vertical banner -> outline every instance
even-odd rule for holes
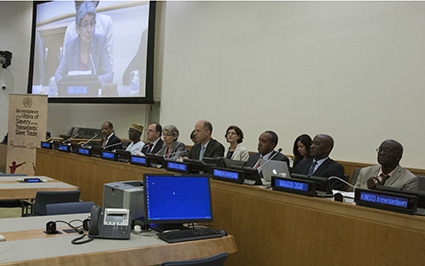
[[[7,173],[26,174],[30,176],[35,174],[35,166],[36,148],[40,146],[41,141],[46,139],[47,115],[47,104],[48,100],[46,95],[9,95],[9,110],[8,133],[7,161],[6,170]]]

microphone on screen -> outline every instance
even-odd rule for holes
[[[92,54],[88,55],[90,56],[90,60],[93,70],[94,73],[92,74],[96,75],[96,73],[97,75],[96,70],[92,56]]]

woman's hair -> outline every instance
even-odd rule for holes
[[[304,134],[297,137],[294,143],[293,149],[293,153],[295,157],[294,160],[294,166],[301,160],[303,159],[303,156],[299,153],[297,144],[299,140],[306,148],[307,153],[305,157],[310,158],[310,148],[312,140],[310,136],[306,134]]]
[[[168,125],[164,126],[162,130],[164,131],[168,131],[170,133],[177,138],[174,139],[177,140],[179,136],[179,131],[176,126],[172,125]]]
[[[84,18],[87,14],[92,14],[95,16],[96,16],[96,12],[95,5],[90,1],[84,1],[79,7],[76,13],[76,26],[80,25],[80,23]]]
[[[230,125],[226,131],[225,138],[227,141],[227,132],[232,129],[235,130],[236,133],[239,138],[237,141],[238,144],[243,142],[243,138],[244,138],[242,130],[238,127],[233,125],[231,127]]]

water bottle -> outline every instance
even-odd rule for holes
[[[139,71],[137,70],[135,70],[130,72],[130,82],[131,92],[132,94],[136,94],[139,93],[140,81]]]
[[[49,93],[48,95],[52,97],[53,96],[57,96],[58,94],[58,89],[56,81],[54,76],[52,76],[51,78],[50,76],[49,83]]]

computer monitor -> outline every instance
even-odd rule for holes
[[[300,174],[296,174],[295,173],[291,174],[291,177],[301,179],[313,181],[317,184],[316,185],[317,196],[322,197],[333,197],[333,192],[329,182],[328,178],[324,177],[313,176],[309,176]]]
[[[144,189],[145,209],[145,223],[150,224],[150,227],[158,231],[173,229],[182,229],[184,224],[188,223],[203,222],[212,222],[213,218],[212,213],[211,193],[209,177],[198,175],[158,174],[143,174]]]

